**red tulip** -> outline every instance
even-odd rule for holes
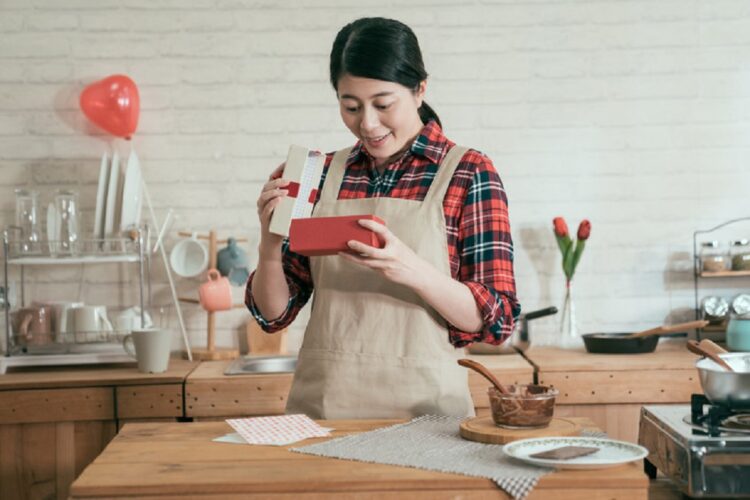
[[[556,217],[553,219],[554,231],[556,236],[564,238],[569,235],[568,227],[563,217]]]
[[[588,239],[590,235],[591,229],[591,224],[589,220],[585,219],[580,223],[578,230],[577,235],[578,240],[584,241]]]
[[[130,78],[124,75],[113,75],[102,80],[93,83],[86,87],[80,96],[80,105],[84,113],[92,122],[113,135],[129,139],[136,129],[139,116],[139,95],[137,86]]]

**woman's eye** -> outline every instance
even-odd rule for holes
[[[381,105],[375,105],[376,109],[383,110],[387,109],[391,106],[390,102],[389,104]]]
[[[353,113],[357,112],[358,108],[354,107],[345,107],[345,110],[348,112]]]

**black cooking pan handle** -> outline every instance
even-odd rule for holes
[[[530,312],[524,315],[525,320],[530,320],[550,315],[558,313],[558,307],[552,306],[550,307]]]

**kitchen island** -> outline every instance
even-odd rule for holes
[[[192,423],[145,423],[127,424],[101,454],[71,486],[71,499],[143,497],[156,498],[241,498],[256,497],[285,499],[376,498],[432,499],[451,498],[473,499],[486,498],[510,498],[490,480],[411,468],[334,459],[290,452],[288,448],[324,441],[332,438],[317,438],[283,447],[220,443],[211,440],[233,430],[224,422],[196,422]],[[635,500],[647,498],[649,484],[639,462],[601,471],[557,471],[542,477],[528,499],[587,499]],[[320,422],[322,426],[335,428],[334,437],[371,430],[398,423],[392,420],[333,420]],[[582,426],[593,430],[593,424],[585,419],[577,419]]]

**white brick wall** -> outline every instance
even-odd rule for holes
[[[565,215],[573,229],[583,216],[592,219],[593,234],[575,281],[581,329],[635,329],[689,316],[694,300],[689,263],[693,231],[750,212],[750,3],[745,0],[577,1],[492,1],[422,0],[408,2],[309,0],[302,2],[259,0],[172,0],[102,1],[0,0],[0,223],[12,222],[15,186],[39,188],[44,204],[59,184],[80,190],[85,220],[91,226],[100,153],[116,148],[125,155],[132,146],[95,131],[78,109],[78,94],[85,84],[116,72],[130,75],[141,88],[141,122],[134,140],[160,218],[172,206],[180,218],[174,229],[219,230],[222,236],[248,236],[253,263],[259,233],[254,203],[264,178],[283,158],[290,142],[331,151],[353,142],[341,122],[327,78],[327,56],[335,33],[344,23],[366,14],[396,17],[412,25],[420,38],[429,72],[428,100],[440,114],[450,138],[483,151],[493,158],[509,193],[519,294],[525,310],[562,302],[563,282],[558,252],[550,230],[552,216]],[[60,298],[80,293],[84,300],[124,306],[136,300],[132,271],[116,268],[64,268],[28,272],[29,294],[39,298]],[[247,315],[243,310],[220,315],[219,345],[234,345]],[[204,316],[197,308],[185,307],[193,343],[205,343]],[[153,275],[156,302],[168,303],[165,274],[157,258]],[[719,283],[717,291],[728,294],[750,288],[750,282]],[[557,321],[549,318],[534,326],[549,339]],[[179,280],[181,294],[194,294],[199,280]],[[298,345],[307,313],[295,323],[291,344]],[[724,239],[750,235],[750,227],[739,227]]]

